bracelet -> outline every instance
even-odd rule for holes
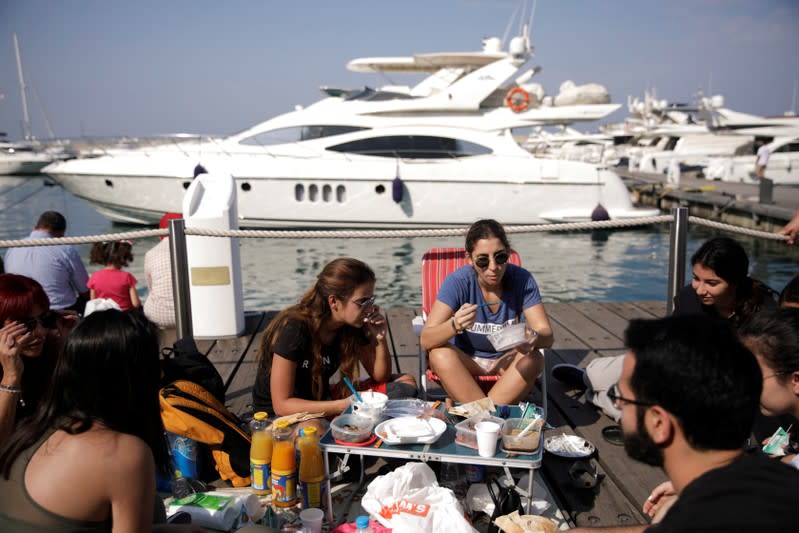
[[[461,334],[464,330],[458,328],[455,320],[454,315],[451,318],[451,324],[456,334]]]
[[[22,393],[22,389],[0,384],[0,392],[3,392],[14,395],[20,394]]]

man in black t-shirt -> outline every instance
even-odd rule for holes
[[[657,525],[602,528],[606,531],[659,533],[668,532],[786,532],[799,530],[799,471],[763,456],[744,454],[743,448],[759,405],[763,377],[753,355],[741,345],[728,324],[702,315],[694,315],[652,320],[632,320],[625,333],[626,352],[620,382],[608,394],[620,410],[626,452],[634,459],[664,468],[678,498]]]

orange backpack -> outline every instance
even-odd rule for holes
[[[223,480],[229,480],[235,488],[250,485],[250,467],[249,458],[251,438],[241,427],[241,420],[233,414],[209,392],[201,386],[189,381],[179,380],[171,383],[160,390],[160,400],[161,414],[166,431],[189,438],[206,445],[214,462],[216,471]],[[213,479],[203,479],[203,481],[213,481]]]

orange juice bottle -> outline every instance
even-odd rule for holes
[[[297,477],[297,472],[292,429],[287,421],[278,421],[274,424],[273,435],[273,443],[271,467],[272,471],[272,503],[278,507],[289,507],[295,505],[297,497],[296,491]]]
[[[322,484],[325,476],[323,459],[316,427],[310,426],[305,428],[303,436],[298,439],[298,446],[300,453],[299,484],[299,491],[302,501],[303,508],[321,508],[322,502]]]
[[[271,429],[268,425],[267,417],[267,413],[261,411],[254,414],[251,423],[251,446],[250,455],[251,477],[251,486],[253,494],[264,495],[271,493],[271,472],[270,465],[272,458],[272,436]]]

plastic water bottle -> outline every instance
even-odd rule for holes
[[[460,504],[465,517],[470,520],[469,510],[466,500],[466,496],[468,489],[468,484],[463,467],[458,463],[443,462],[440,467],[439,484],[442,487],[448,488],[453,491],[455,497]]]
[[[271,493],[271,471],[272,449],[272,434],[268,429],[267,413],[261,411],[255,413],[250,423],[251,435],[250,463],[251,471],[251,486],[253,494],[264,495]]]
[[[362,515],[357,517],[355,523],[356,527],[355,533],[373,533],[369,523],[369,516]]]
[[[452,490],[459,501],[463,502],[465,498],[468,487],[464,471],[459,463],[442,462],[440,468],[439,485]]]

